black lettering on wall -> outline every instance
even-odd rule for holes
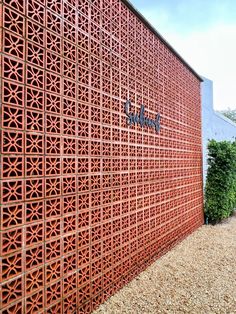
[[[145,110],[145,108],[143,104],[141,104],[140,110],[139,114],[130,112],[131,102],[132,101],[128,100],[125,103],[125,112],[127,116],[127,124],[131,126],[137,124],[138,124],[142,127],[146,127],[144,126],[155,128],[156,133],[159,133],[161,127],[160,124],[160,117],[161,119],[159,112],[156,116],[155,120],[149,118],[144,116]]]

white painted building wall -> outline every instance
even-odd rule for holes
[[[207,146],[208,140],[213,139],[218,140],[216,141],[228,140],[232,141],[236,139],[236,123],[233,123],[232,121],[221,114],[214,111],[213,104],[213,82],[203,77],[201,78],[204,80],[201,84],[201,89],[202,111],[202,134],[203,156],[203,178],[205,183],[206,178],[207,166]]]

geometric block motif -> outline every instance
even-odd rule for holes
[[[202,224],[201,128],[200,83],[196,76],[156,34],[121,0],[68,0],[64,1],[50,0],[45,1],[29,0],[0,0],[0,13],[1,92],[0,139],[1,144],[0,169],[0,305],[3,313],[90,313],[98,306],[173,245]],[[160,112],[162,130],[157,134],[153,128],[128,125],[124,105],[129,98],[131,102],[130,111],[139,115],[141,103],[145,106],[145,115],[153,121]]]

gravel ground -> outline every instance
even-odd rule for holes
[[[236,216],[216,226],[205,225],[200,228],[143,272],[135,279],[113,296],[105,303],[98,308],[93,314],[112,314],[127,313],[132,314],[161,313],[182,314],[186,313],[197,314],[229,314],[236,313]]]

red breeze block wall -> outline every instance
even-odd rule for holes
[[[123,2],[116,0],[67,0],[5,0],[0,2],[1,22],[1,194],[0,237],[1,272],[0,305],[3,313],[89,313],[148,266],[154,260],[203,223],[202,206],[201,126],[200,107],[200,80]],[[145,105],[145,115],[153,119],[158,112],[161,116],[161,130],[159,134],[152,128],[128,125],[123,105],[129,98],[132,102],[131,112],[138,112],[141,104]]]

